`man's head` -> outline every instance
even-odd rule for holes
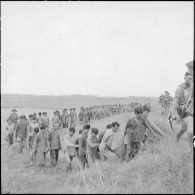
[[[29,120],[33,120],[33,116],[34,117],[31,113],[29,116]]]
[[[150,111],[150,107],[146,105],[144,105],[143,108],[143,117],[146,118],[147,118]]]
[[[53,128],[54,130],[58,130],[59,128],[59,123],[55,122],[57,123],[54,122],[53,124]]]
[[[73,136],[75,132],[75,128],[74,127],[70,127],[69,130],[69,136],[72,137]]]
[[[25,115],[21,115],[20,118],[21,121],[24,122],[26,118],[25,119]]]
[[[135,108],[134,112],[137,118],[140,119],[142,118],[143,113],[143,109],[140,107],[136,107],[138,108]]]
[[[92,137],[96,137],[98,133],[99,132],[97,128],[92,128],[91,131],[91,135]]]
[[[91,127],[91,126],[87,124],[83,126],[83,130],[82,134],[86,136],[87,136]]]
[[[188,72],[186,72],[185,75],[184,80],[185,78],[185,84],[187,87],[191,87],[190,86],[193,82],[193,76]]]
[[[117,122],[113,122],[112,124],[112,128],[113,132],[117,132],[120,126],[121,125]]]
[[[40,111],[38,114],[40,118],[42,114],[42,113]]]
[[[87,124],[83,126],[83,130],[84,129],[90,130],[91,126],[88,124]]]

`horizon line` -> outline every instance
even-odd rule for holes
[[[57,97],[62,96],[91,96],[101,98],[124,98],[135,97],[139,97],[154,98],[159,98],[156,96],[138,96],[134,95],[126,96],[107,96],[97,95],[89,94],[85,95],[81,94],[77,94],[65,95],[66,94],[62,95],[46,94],[24,94],[12,93],[8,93],[2,94],[1,92],[1,95],[14,95],[25,96],[29,95],[27,96],[53,96]]]

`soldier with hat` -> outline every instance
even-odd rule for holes
[[[174,100],[172,112],[172,119],[175,119],[180,118],[182,122],[182,126],[180,131],[177,135],[176,140],[176,142],[178,142],[183,134],[185,133],[188,143],[191,149],[192,149],[193,143],[193,98],[193,70],[192,72],[193,66],[193,61],[186,65],[189,69],[190,70],[185,73],[185,82],[180,84],[176,90]]]

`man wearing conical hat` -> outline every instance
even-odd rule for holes
[[[175,118],[181,117],[180,118],[182,121],[182,126],[180,131],[177,135],[176,141],[178,142],[183,134],[184,134],[192,150],[193,144],[193,97],[194,99],[193,90],[193,61],[186,63],[188,70],[185,74],[185,82],[180,84],[176,90],[174,100],[172,112],[173,116],[172,115],[173,120]]]

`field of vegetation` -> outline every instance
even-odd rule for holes
[[[1,187],[2,193],[115,193],[124,194],[143,193],[169,193],[173,194],[177,193],[182,194],[190,194],[194,192],[193,183],[193,157],[184,138],[177,144],[175,142],[175,135],[171,133],[171,130],[168,121],[160,116],[160,108],[156,105],[151,112],[150,119],[164,131],[167,136],[153,144],[148,144],[146,151],[142,152],[133,160],[127,163],[118,161],[105,161],[84,170],[83,176],[76,159],[73,160],[73,173],[66,173],[65,168],[65,162],[63,154],[61,150],[58,164],[55,168],[50,168],[49,154],[47,157],[46,169],[42,173],[41,168],[29,166],[29,153],[26,149],[23,154],[13,154],[11,148],[9,148],[4,141],[2,141],[1,148],[1,159],[2,183]],[[133,113],[124,113],[126,114],[117,115],[98,121],[94,121],[92,126],[97,128],[101,131],[105,129],[106,124],[115,121],[119,121],[120,125],[120,130],[118,134],[118,137],[122,136],[126,123]],[[39,109],[35,108],[22,108],[18,109],[19,113],[30,113],[39,112]],[[4,108],[2,111],[2,123],[6,119],[11,109]],[[180,129],[175,123],[174,128],[176,132]],[[48,110],[49,115],[52,114],[53,110]],[[5,124],[2,124],[2,134]]]

